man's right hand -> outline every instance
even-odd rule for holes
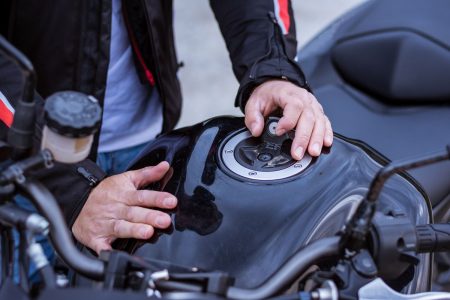
[[[113,241],[118,238],[125,238],[148,239],[154,234],[154,228],[166,228],[172,223],[169,214],[151,208],[173,209],[177,204],[177,199],[170,193],[138,189],[161,179],[169,169],[169,163],[161,162],[157,166],[144,168],[134,171],[130,171],[107,178],[100,183],[91,193],[75,222],[72,228],[72,232],[77,240],[98,253],[103,250],[109,250]]]

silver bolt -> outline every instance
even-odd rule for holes
[[[272,122],[268,125],[269,134],[270,133],[272,135],[276,135],[276,130],[278,123],[279,122],[274,121]]]

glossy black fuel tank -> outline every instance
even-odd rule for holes
[[[221,117],[209,120],[195,126],[178,130],[160,137],[147,147],[133,165],[132,170],[167,160],[171,166],[170,174],[160,183],[147,188],[165,190],[177,196],[179,205],[172,213],[173,227],[166,232],[160,232],[157,238],[147,241],[121,240],[120,247],[143,257],[166,261],[179,265],[210,270],[220,270],[228,272],[236,278],[236,286],[253,287],[263,282],[291,255],[302,246],[314,239],[335,234],[342,227],[350,212],[365,194],[373,176],[386,161],[363,144],[336,135],[333,147],[324,150],[320,157],[312,160],[310,164],[298,174],[279,180],[253,180],[234,174],[225,167],[220,158],[224,141],[245,130],[242,118]],[[379,209],[402,211],[418,224],[428,223],[429,219],[429,207],[424,195],[414,182],[403,176],[396,175],[389,180],[382,193]],[[424,289],[429,281],[429,256],[422,256],[410,289],[415,291]]]

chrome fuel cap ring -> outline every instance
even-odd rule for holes
[[[309,166],[312,160],[311,156],[307,154],[299,161],[292,160],[292,162],[287,164],[281,168],[268,169],[267,171],[253,169],[249,166],[242,163],[242,160],[237,159],[238,151],[237,147],[244,141],[253,138],[249,131],[245,129],[243,129],[236,132],[228,139],[223,144],[220,149],[220,154],[221,160],[226,168],[233,173],[242,177],[259,181],[271,181],[283,179],[299,174]],[[258,153],[258,157],[262,156]]]

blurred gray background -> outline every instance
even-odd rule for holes
[[[217,115],[242,115],[239,109],[234,107],[234,100],[238,85],[231,68],[227,50],[212,12],[209,6],[209,1],[203,0],[174,0],[175,20],[175,35],[178,55],[178,59],[184,62],[184,67],[179,70],[179,77],[181,82],[184,102],[181,118],[177,127],[187,126]],[[299,43],[299,48],[312,38],[331,21],[364,0],[292,0],[297,28],[297,36]]]

